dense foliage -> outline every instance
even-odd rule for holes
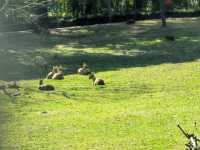
[[[0,18],[1,22],[6,20],[6,24],[20,24],[24,23],[41,24],[47,20],[44,19],[48,16],[59,17],[63,17],[71,19],[96,17],[97,16],[102,16],[111,18],[111,16],[120,15],[124,16],[125,15],[138,13],[145,14],[150,14],[159,12],[160,8],[160,2],[164,2],[167,11],[196,11],[200,9],[200,0],[94,0],[37,0],[0,0]]]
[[[105,15],[109,15],[107,14],[112,13],[112,15],[117,14],[129,14],[136,10],[145,13],[151,13],[159,10],[159,0],[94,0],[41,0],[27,0],[29,1],[24,0],[2,0],[0,3],[0,7],[4,6],[4,4],[8,1],[9,3],[7,10],[11,7],[13,12],[15,10],[13,9],[23,10],[19,8],[22,8],[39,7],[44,4],[47,5],[48,9],[50,15],[59,16],[81,17],[88,16]],[[168,7],[172,10],[176,10],[178,9],[185,10],[198,10],[200,7],[200,0],[163,0],[167,3],[172,2],[170,6]],[[5,9],[4,13],[7,12]]]
[[[136,10],[145,13],[150,13],[154,12],[159,11],[159,0],[94,0],[54,0],[54,4],[50,9],[53,15],[61,15],[75,17],[90,16],[101,15],[105,15],[109,13],[110,11],[113,15],[116,14],[122,14],[122,15],[131,13]],[[196,10],[200,8],[200,0],[171,0],[172,1],[172,5],[169,6],[169,9],[174,10],[180,9],[183,10]],[[165,3],[170,3],[169,0],[164,0],[167,2]]]

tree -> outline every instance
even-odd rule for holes
[[[144,0],[134,0],[133,5],[134,3],[134,9],[138,12],[142,10],[144,4]]]
[[[18,24],[27,24],[32,26],[32,27],[40,32],[40,29],[44,29],[47,28],[46,23],[48,16],[48,4],[53,0],[28,0],[30,1],[24,0],[4,0],[4,2],[1,1],[0,6],[0,18],[1,22],[9,26],[14,26]]]
[[[166,27],[167,23],[166,22],[166,10],[164,0],[159,0],[160,4],[160,11],[162,22],[162,26],[165,27]]]
[[[109,0],[106,0],[107,6],[107,8],[109,20],[111,23],[112,15],[112,11],[111,2],[113,1]]]
[[[9,0],[5,0],[3,3],[3,0],[0,4],[0,13],[1,13],[5,10],[9,3]]]

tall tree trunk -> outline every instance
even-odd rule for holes
[[[159,10],[160,6],[160,4],[158,0],[152,0],[152,13],[154,13]]]
[[[144,7],[146,2],[144,1],[146,0],[133,0],[133,5],[135,6],[133,6],[135,10],[139,11],[138,12],[142,10]]]
[[[110,23],[112,20],[112,13],[111,2],[113,1],[109,0],[106,0],[107,6],[107,8],[109,20]]]
[[[159,0],[160,4],[160,11],[162,22],[162,26],[165,27],[166,27],[167,23],[166,22],[166,9],[164,4],[164,0]]]

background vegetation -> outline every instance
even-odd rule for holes
[[[90,0],[27,0],[2,0],[0,3],[0,8],[3,7],[3,8],[0,12],[1,26],[7,26],[10,24],[17,26],[24,24],[28,25],[28,24],[44,26],[67,26],[72,25],[68,22],[82,18],[82,24],[86,24],[86,19],[91,18],[96,18],[93,23],[102,23],[112,21],[118,21],[129,19],[134,17],[137,18],[137,15],[140,14],[147,15],[159,13],[161,8],[164,8],[159,6],[163,3],[165,8],[168,12],[199,12],[200,6],[200,0],[94,0],[96,1]],[[81,24],[79,21],[78,24]],[[76,23],[71,24],[75,25]]]

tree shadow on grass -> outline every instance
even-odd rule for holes
[[[167,51],[159,52],[150,51],[147,53],[139,54],[135,56],[127,55],[116,55],[101,53],[96,54],[92,53],[76,53],[72,55],[68,56],[64,56],[62,55],[57,57],[57,64],[65,64],[68,69],[67,73],[75,73],[77,68],[79,67],[81,62],[87,62],[92,69],[97,72],[101,71],[116,70],[121,69],[119,68],[139,67],[143,67],[151,65],[156,65],[166,63],[180,63],[184,62],[193,61],[200,58],[200,52],[199,50],[195,50],[188,52],[184,49],[179,51],[173,52],[172,53],[173,49],[171,49],[168,53]]]
[[[27,34],[22,33],[15,35],[0,35],[0,80],[18,80],[35,79],[40,77],[39,69],[34,65],[33,58],[38,55],[45,57],[49,64],[49,67],[56,64],[60,64],[66,67],[65,74],[74,74],[82,62],[87,62],[92,69],[96,72],[112,70],[117,70],[121,68],[138,67],[142,67],[152,65],[158,65],[164,63],[179,63],[193,61],[200,58],[200,38],[197,33],[198,28],[188,28],[188,31],[183,28],[171,28],[163,29],[153,25],[145,26],[140,24],[133,26],[128,26],[124,24],[113,24],[109,25],[103,25],[99,26],[57,29],[52,30],[52,34],[47,37],[47,39],[43,40],[36,35],[31,33]],[[163,39],[164,35],[173,33],[176,37],[176,42],[168,42]],[[63,48],[57,48],[60,44]]]

